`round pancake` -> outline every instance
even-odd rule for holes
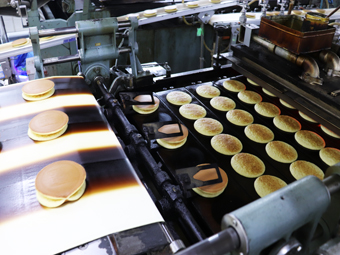
[[[223,87],[228,90],[234,92],[238,92],[243,91],[247,88],[246,87],[242,82],[235,80],[227,80],[223,82]]]
[[[251,85],[258,86],[260,86],[258,84],[248,78],[247,77],[247,82],[251,84]]]
[[[218,152],[225,155],[234,155],[242,151],[243,147],[241,141],[237,138],[231,135],[225,134],[221,134],[214,136],[211,140],[211,146]]]
[[[172,104],[177,105],[182,105],[189,104],[192,100],[191,96],[188,94],[184,92],[180,91],[174,91],[169,93],[168,93],[166,97],[167,101]]]
[[[206,112],[205,108],[199,105],[193,104],[185,104],[179,108],[179,113],[184,117],[191,120],[196,120],[202,118],[206,116]]]
[[[305,114],[303,112],[299,111],[299,115],[304,119],[308,121],[313,123],[317,123],[317,121],[316,121]]]
[[[257,157],[257,156],[247,153],[239,153],[235,155],[234,155],[231,160],[231,165],[234,170],[239,174],[245,177],[251,178],[255,178],[261,175],[265,172],[265,166],[262,160]]]
[[[297,180],[298,180],[305,177],[309,175],[313,175],[320,179],[321,180],[323,180],[324,176],[324,174],[322,170],[316,165],[310,162],[302,160],[297,160],[290,165],[290,171],[293,177]]]
[[[211,3],[216,3],[214,4],[219,3],[222,1],[220,0],[209,0]]]
[[[53,81],[49,80],[35,80],[25,84],[22,88],[22,96],[25,100],[32,101],[42,100],[47,98],[53,95],[55,90],[54,87],[55,85]]]
[[[261,95],[253,91],[246,90],[238,93],[238,98],[242,101],[249,104],[256,104],[262,101],[262,99]]]
[[[228,111],[233,109],[236,107],[236,103],[231,99],[227,97],[222,96],[218,96],[211,99],[210,102],[211,106],[217,110],[222,111]]]
[[[268,95],[272,97],[277,97],[277,96],[266,89],[262,88],[263,92]]]
[[[216,97],[220,95],[220,93],[219,89],[213,86],[209,85],[201,85],[196,88],[196,93],[201,96],[205,98],[212,98]]]
[[[322,149],[321,149],[319,153],[320,158],[324,161],[327,165],[332,166],[340,162],[340,150],[336,148],[327,147]]]
[[[284,163],[291,163],[297,159],[298,158],[298,154],[296,150],[290,145],[284,142],[280,141],[271,141],[273,142],[269,142],[266,146],[265,149],[268,155],[273,159],[279,162]]]
[[[254,108],[256,112],[263,116],[268,117],[275,117],[278,115],[280,115],[281,111],[277,106],[271,103],[267,102],[260,102],[256,104],[255,104]]]
[[[306,130],[301,130],[295,133],[295,138],[298,143],[302,146],[309,149],[314,150],[320,150],[326,146],[324,139],[321,136],[314,132]]]
[[[248,112],[243,110],[237,109],[232,109],[234,110],[230,110],[226,115],[227,119],[233,124],[240,126],[246,126],[253,123],[254,119],[252,115]]]
[[[144,16],[147,17],[152,17],[157,15],[157,11],[155,10],[145,10],[143,13]]]
[[[195,8],[199,6],[197,2],[188,2],[186,3],[188,8]]]
[[[228,177],[226,173],[223,169],[219,168],[220,173],[222,178],[222,182],[210,185],[194,188],[193,189],[196,193],[204,197],[209,198],[215,197],[219,195],[224,191],[227,186],[228,182]],[[198,180],[204,181],[208,181],[214,179],[218,177],[214,168],[203,170],[202,170],[195,174],[193,177]],[[198,166],[206,165],[207,164],[202,164]]]
[[[286,186],[288,185],[284,182],[284,181],[277,177],[269,175],[264,175],[257,178],[254,183],[254,187],[257,194],[261,197],[263,197],[269,194]]]
[[[22,39],[18,39],[14,41],[11,43],[12,47],[21,47],[27,44],[28,44],[29,40],[26,38],[20,38]]]
[[[267,143],[273,140],[274,138],[274,134],[270,129],[263,125],[259,124],[251,124],[246,127],[244,131],[246,135],[249,139],[258,143]]]
[[[194,123],[194,127],[197,132],[203,135],[209,136],[213,136],[219,134],[223,131],[223,127],[221,123],[218,121],[214,119],[210,118],[203,118],[196,120]]]
[[[283,100],[281,99],[279,99],[280,103],[284,106],[291,109],[297,109],[295,108]]]
[[[180,147],[184,145],[187,139],[188,134],[188,130],[182,123],[181,126],[183,134],[182,136],[171,137],[167,138],[156,139],[157,143],[162,146],[169,149],[175,149]],[[167,134],[176,133],[180,131],[178,125],[176,124],[168,124],[170,125],[165,125],[158,129],[158,131]]]
[[[327,133],[326,134],[335,138],[338,138],[339,140],[340,136],[335,133],[324,126],[322,125],[320,125],[321,128],[323,132]]]
[[[142,114],[150,114],[154,112],[158,109],[159,105],[160,102],[158,98],[153,96],[153,97],[155,104],[145,105],[133,105],[132,107],[135,112]],[[151,102],[151,98],[150,95],[139,95],[135,97],[134,100],[140,102]]]
[[[168,6],[164,7],[165,12],[170,13],[178,11],[177,10],[177,6],[175,5],[170,5],[172,6]]]
[[[301,129],[301,125],[299,121],[298,121],[294,118],[287,115],[277,115],[273,120],[274,125],[281,130],[285,131],[286,132],[294,133],[300,130]]]

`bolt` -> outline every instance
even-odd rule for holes
[[[233,220],[232,223],[236,228],[237,225],[237,221],[235,220]]]
[[[137,137],[140,138],[141,136],[141,134],[137,134]]]
[[[174,187],[171,189],[175,192],[177,192],[177,191],[176,187]]]
[[[296,250],[299,252],[302,250],[302,246],[298,246]]]

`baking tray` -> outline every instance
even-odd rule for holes
[[[23,83],[0,88],[0,140],[1,144],[0,159],[0,238],[2,242],[0,249],[0,254],[52,254],[59,253],[109,234],[157,222],[163,222],[162,218],[147,192],[140,182],[115,135],[105,119],[95,99],[92,95],[83,79],[74,77],[51,78],[55,83],[55,92],[52,97],[38,102],[26,102],[21,95],[21,90]],[[40,205],[36,198],[34,184],[36,175],[44,166],[58,160],[72,160],[83,165],[87,173],[85,194],[77,201],[64,204],[56,208],[47,208]],[[37,114],[48,109],[55,109],[65,112],[69,117],[68,130],[60,137],[51,141],[41,142],[36,142],[30,139],[27,135],[29,121]]]
[[[223,125],[224,129],[223,133],[234,135],[242,142],[243,146],[242,152],[250,153],[259,157],[266,164],[266,170],[264,174],[274,175],[282,179],[287,183],[295,181],[289,170],[290,164],[280,163],[270,158],[265,151],[265,144],[260,144],[252,141],[245,136],[244,131],[245,127],[241,127],[231,124],[226,118],[226,112],[221,112],[215,109],[210,106],[210,99],[206,99],[200,96],[196,92],[196,88],[201,85],[207,84],[215,86],[221,91],[221,96],[226,96],[234,100],[236,104],[236,108],[245,110],[251,113],[254,118],[254,123],[265,125],[273,131],[275,135],[275,139],[286,142],[293,146],[298,152],[298,160],[306,160],[318,165],[323,171],[328,167],[319,157],[319,151],[315,151],[309,150],[299,145],[294,138],[294,133],[288,133],[280,130],[273,125],[273,118],[262,117],[254,109],[254,105],[246,104],[239,100],[236,93],[228,91],[223,88],[223,80],[218,81],[185,86],[177,89],[158,92],[154,94],[161,100],[159,109],[155,112],[149,115],[142,115],[135,113],[128,115],[129,120],[133,123],[141,130],[143,123],[174,120],[178,120],[188,128],[189,134],[186,144],[181,148],[174,150],[170,150],[159,146],[152,150],[155,155],[163,162],[169,173],[176,180],[175,170],[196,165],[202,163],[216,163],[227,172],[229,180],[228,186],[220,196],[210,199],[202,197],[194,193],[192,197],[188,198],[188,202],[194,210],[194,214],[204,226],[209,235],[220,231],[220,225],[223,215],[259,198],[255,191],[254,186],[255,178],[247,178],[240,175],[233,170],[230,164],[230,160],[232,156],[223,155],[215,151],[210,144],[211,137],[207,137],[197,133],[193,126],[194,120],[189,120],[183,117],[179,113],[179,107],[171,104],[167,102],[166,96],[169,92],[174,90],[181,91],[188,93],[192,96],[192,103],[198,104],[204,107],[207,112],[207,116],[219,120]],[[279,102],[279,98],[270,96],[264,93],[261,87],[257,87],[248,83],[244,76],[231,77],[240,81],[246,85],[247,89],[259,93],[262,97],[264,102],[270,102],[281,108],[281,114],[291,116],[297,119],[301,124],[303,129],[311,130],[319,134],[325,139],[327,147],[332,147],[339,148],[339,139],[332,138],[324,133],[320,128],[320,125],[309,122],[300,117],[297,110],[287,108]]]

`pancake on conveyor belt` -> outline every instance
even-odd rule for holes
[[[75,162],[67,160],[62,160],[50,164],[43,168],[37,175],[35,181],[36,195],[39,203],[47,207],[57,207],[67,201],[74,201],[79,199],[83,194],[85,190],[86,186],[86,173],[84,168],[79,164]]]
[[[210,185],[194,188],[193,189],[196,193],[202,196],[207,198],[211,198],[215,197],[219,195],[224,191],[227,186],[228,182],[228,177],[226,173],[223,169],[219,168],[220,173],[222,178],[222,182]],[[194,178],[203,181],[207,181],[215,179],[218,177],[215,168],[210,168],[212,169],[208,169],[202,170],[197,173],[192,177]],[[198,165],[198,166],[207,165],[205,164],[200,164],[202,165]]]
[[[263,197],[270,194],[271,193],[284,187],[287,186],[286,182],[285,182],[279,178],[271,175],[262,175],[255,180],[254,184],[255,190],[260,197]]]
[[[269,96],[273,97],[277,97],[277,96],[266,89],[262,88],[263,92]]]
[[[223,129],[223,128],[222,124],[218,121],[214,119],[210,118],[203,118],[196,120],[194,123],[194,127],[197,132],[203,135],[208,136],[213,136],[222,133]]]
[[[29,122],[28,135],[31,139],[38,141],[45,141],[54,139],[64,134],[67,129],[69,119],[67,115],[63,112],[55,110],[50,110],[41,113],[37,115]]]
[[[249,139],[258,143],[267,143],[273,140],[274,138],[274,134],[270,129],[263,125],[259,124],[251,124],[246,127],[244,131],[246,135]]]
[[[144,16],[148,18],[151,17],[153,17],[157,15],[157,10],[145,10],[143,13]]]
[[[263,116],[268,117],[275,117],[279,115],[280,115],[281,111],[277,106],[271,103],[267,102],[260,102],[256,104],[255,104],[254,108],[256,112]]]
[[[22,88],[22,96],[25,100],[30,101],[36,101],[45,99],[50,97],[54,94],[55,90],[54,87],[55,85],[53,81],[45,79],[39,79],[41,80],[36,80],[26,83]]]
[[[297,109],[295,108],[291,105],[289,104],[285,101],[281,99],[279,99],[280,103],[284,106],[291,109]]]
[[[240,126],[246,126],[253,123],[254,119],[252,115],[248,112],[243,110],[238,109],[234,109],[229,111],[228,112],[226,115],[227,119],[233,124]]]
[[[257,157],[257,156],[247,153],[239,153],[235,155],[234,155],[231,160],[231,165],[234,170],[239,174],[245,177],[250,178],[255,178],[261,176],[265,171],[265,165],[262,160]]]
[[[231,99],[227,97],[222,96],[218,96],[211,99],[210,102],[211,106],[217,110],[222,111],[229,111],[235,108],[236,107],[236,103]]]
[[[294,118],[287,115],[277,115],[273,120],[274,125],[281,130],[285,131],[286,132],[294,133],[300,130],[301,129],[301,125],[299,121],[298,121]]]
[[[167,138],[156,139],[157,143],[163,147],[167,148],[168,149],[176,149],[184,145],[187,139],[188,134],[188,130],[185,126],[181,124],[181,126],[183,134],[182,136],[171,137]],[[177,133],[181,131],[180,130],[178,124],[168,124],[170,125],[165,125],[158,129],[159,132],[167,134]]]
[[[176,12],[177,10],[177,6],[175,5],[171,5],[169,6],[165,6],[164,9],[165,12],[168,13]]]
[[[308,121],[313,123],[317,123],[317,121],[316,121],[304,113],[300,111],[299,110],[299,115],[304,119]]]
[[[247,82],[251,84],[251,85],[258,86],[260,86],[258,84],[251,80],[252,79],[247,78]]]
[[[256,92],[248,90],[246,90],[239,92],[237,95],[240,100],[246,103],[251,104],[256,104],[262,101],[262,99],[261,95]]]
[[[169,93],[168,93],[166,97],[167,101],[172,104],[177,105],[183,105],[188,104],[192,101],[192,97],[188,94],[184,92],[180,91],[173,91]]]
[[[135,112],[142,114],[150,114],[154,112],[158,109],[159,105],[160,102],[158,98],[153,96],[153,97],[155,104],[143,105],[133,105],[132,107]],[[152,99],[150,95],[139,95],[135,97],[134,100],[140,102],[152,102]]]
[[[327,147],[322,149],[321,149],[319,153],[320,158],[324,161],[327,165],[332,166],[340,162],[340,150],[336,148]]]
[[[218,152],[224,155],[234,155],[242,151],[243,147],[243,146],[240,140],[234,136],[227,134],[218,134],[220,135],[215,135],[211,140],[211,146]]]
[[[326,146],[324,139],[321,136],[314,132],[306,130],[301,130],[297,132],[296,132],[294,137],[299,144],[304,147],[313,150],[320,150]]]
[[[238,92],[243,91],[247,88],[246,87],[242,82],[235,80],[227,80],[223,82],[223,87],[228,90],[234,92]]]
[[[284,163],[291,163],[297,159],[298,158],[298,154],[296,150],[290,145],[284,142],[280,141],[271,141],[273,142],[269,142],[266,146],[265,149],[268,155],[273,159],[279,162]]]
[[[19,39],[18,39],[14,41],[11,43],[12,47],[16,48],[21,47],[28,44],[29,42],[30,41],[26,38],[21,38]]]
[[[323,132],[324,132],[328,135],[334,138],[338,138],[339,140],[340,136],[338,135],[334,132],[322,125],[320,125],[321,128]]]
[[[310,162],[302,160],[297,160],[290,165],[290,171],[293,177],[297,180],[298,180],[309,175],[313,175],[322,180],[324,178],[324,174],[322,170],[316,165]]]
[[[206,116],[206,112],[205,108],[199,105],[195,104],[185,104],[179,108],[179,113],[184,117],[191,120],[196,120],[202,118]]]
[[[216,97],[220,95],[220,93],[219,89],[211,85],[200,85],[202,86],[198,86],[196,89],[197,94],[205,98],[212,98]]]

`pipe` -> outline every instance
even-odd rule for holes
[[[43,59],[43,65],[46,66],[51,65],[64,63],[69,62],[76,61],[80,60],[80,58],[79,54],[74,54],[76,55],[63,56],[59,57],[55,57]]]
[[[320,72],[319,69],[319,68],[316,62],[312,57],[308,56],[299,56],[296,61],[296,64],[304,69],[304,73],[307,74],[312,77],[315,78],[319,77]]]
[[[70,27],[65,27],[61,28],[47,29],[39,30],[39,37],[45,37],[61,35],[70,34],[78,33],[78,29],[74,26]]]
[[[335,71],[340,71],[340,59],[338,55],[332,51],[330,50],[325,50],[320,52],[319,56],[321,60],[322,61],[326,63],[326,68],[325,68],[328,75],[328,70],[331,70],[332,75],[334,72]]]
[[[323,180],[324,185],[325,184],[329,191],[331,195],[340,191],[340,175],[336,174],[332,174],[334,175],[329,176]]]

